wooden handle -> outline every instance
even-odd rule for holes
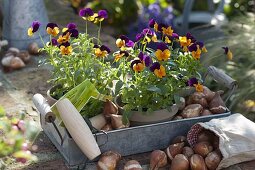
[[[209,66],[208,69],[208,74],[210,74],[214,80],[223,85],[226,87],[230,88],[228,89],[233,89],[233,87],[237,85],[237,81],[233,79],[222,71],[213,66]]]
[[[51,111],[51,107],[50,106],[47,102],[45,98],[40,94],[38,94],[38,93],[34,95],[32,99],[33,102],[38,111],[41,115],[41,117],[43,120],[44,121],[49,122],[47,123],[52,123],[56,118],[55,114]]]
[[[101,154],[101,152],[95,139],[93,135],[88,126],[80,114],[74,106],[67,98],[64,99],[56,103],[56,106],[61,117],[68,131],[76,143],[85,155],[91,160],[95,158]]]

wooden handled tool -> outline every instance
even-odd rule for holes
[[[67,98],[64,99],[56,103],[56,106],[61,117],[68,131],[76,143],[85,155],[91,160],[95,158],[101,154],[101,152],[95,139],[91,131],[86,123],[80,114],[74,106]]]
[[[41,120],[42,122],[46,122],[50,123],[56,119],[56,118],[55,114],[51,111],[51,107],[50,106],[47,102],[46,100],[42,95],[37,93],[37,94],[34,95],[32,101],[33,99],[33,102],[35,106],[44,119],[45,120]]]

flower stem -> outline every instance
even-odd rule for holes
[[[99,22],[98,37],[97,43],[99,44],[100,36],[101,26],[101,22]]]
[[[86,19],[85,26],[85,32],[86,34],[85,35],[87,36],[87,28],[88,26],[87,21]]]

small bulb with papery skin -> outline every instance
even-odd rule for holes
[[[184,136],[179,136],[175,137],[172,141],[171,144],[181,143],[182,142],[187,143],[187,138]]]
[[[108,151],[104,153],[103,153],[97,164],[97,169],[100,170],[115,170],[119,161],[120,161],[121,157],[122,156],[118,153],[113,151]]]
[[[222,156],[220,152],[218,151],[214,151],[210,153],[209,153],[205,159],[206,166],[207,166],[209,170],[215,170],[218,166],[222,158]]]
[[[187,157],[182,154],[177,154],[179,155],[176,155],[172,161],[171,165],[170,170],[189,170],[189,162],[187,158]]]
[[[118,115],[112,114],[110,115],[111,119],[111,124],[114,129],[119,129],[129,127],[129,122],[126,124],[124,124],[122,115]]]
[[[190,164],[191,170],[207,170],[207,168],[204,160],[203,157],[197,154],[195,154],[191,156],[190,160]]]
[[[127,162],[124,167],[124,170],[142,170],[142,167],[138,161],[134,160],[131,160]]]
[[[166,153],[169,159],[172,160],[177,154],[181,154],[184,146],[185,145],[184,142],[180,142],[182,143],[178,143],[170,145],[166,150]]]
[[[151,153],[150,160],[150,170],[158,170],[158,169],[167,165],[167,157],[164,151],[159,150],[155,150]]]
[[[213,146],[208,142],[201,142],[197,143],[194,147],[194,151],[195,153],[200,155],[204,157],[206,157],[209,153],[213,151]]]
[[[194,153],[193,149],[191,147],[185,146],[183,149],[182,154],[188,158],[190,158]]]
[[[105,103],[104,104],[103,113],[107,119],[108,118],[109,118],[111,114],[118,114],[118,107],[111,101],[107,99]]]

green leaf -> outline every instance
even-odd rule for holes
[[[119,94],[121,87],[122,89],[123,83],[122,81],[118,81],[115,86],[115,94]]]
[[[162,94],[162,93],[161,89],[155,86],[152,86],[146,89],[149,91],[156,92],[160,94]]]
[[[180,101],[181,97],[177,95],[174,95],[174,100],[176,104],[180,104],[181,103],[181,99]]]

